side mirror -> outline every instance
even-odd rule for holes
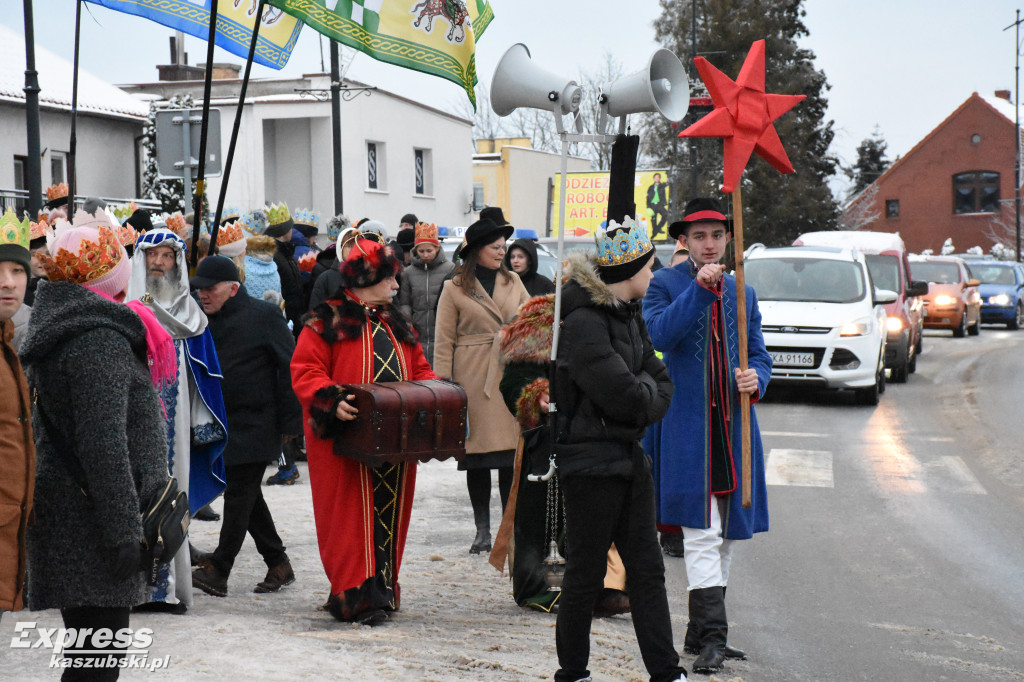
[[[970,279],[967,283],[967,287],[975,287],[980,286],[980,281],[976,279]]]
[[[894,291],[875,288],[873,298],[873,305],[883,305],[893,303],[898,300],[898,294]]]
[[[929,288],[928,283],[923,281],[911,281],[909,286],[907,289],[907,294],[909,297],[924,296],[928,295]]]

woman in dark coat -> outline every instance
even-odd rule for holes
[[[28,599],[31,610],[60,608],[66,628],[128,628],[131,607],[148,599],[145,577],[140,571],[141,505],[167,482],[167,448],[164,418],[154,384],[173,378],[176,365],[172,341],[148,311],[139,313],[121,303],[130,275],[128,256],[107,226],[69,228],[55,240],[53,258],[42,256],[50,282],[41,282],[21,357],[36,399],[33,423],[37,456],[34,521],[28,529]],[[117,679],[118,669],[67,668],[62,679]],[[80,639],[75,648],[102,649],[103,644]]]
[[[531,297],[554,293],[555,285],[550,279],[538,273],[538,260],[536,243],[528,239],[517,239],[508,249],[505,259],[506,267],[516,272]]]

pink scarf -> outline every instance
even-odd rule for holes
[[[137,300],[133,300],[123,304],[134,311],[141,319],[146,331],[147,356],[152,382],[158,390],[172,383],[177,377],[178,366],[177,355],[172,338],[145,304]],[[105,293],[85,286],[91,291],[113,302],[118,303],[114,298]]]

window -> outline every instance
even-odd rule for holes
[[[886,217],[891,219],[895,218],[899,218],[899,200],[885,200],[885,209]]]
[[[366,144],[367,152],[367,190],[386,191],[387,187],[386,176],[386,144],[382,142],[372,142],[368,141]]]
[[[67,154],[63,152],[51,151],[50,156],[51,184],[59,184],[67,181]]]
[[[368,189],[378,189],[377,160],[377,147],[376,143],[367,143],[367,165]]]
[[[953,214],[994,213],[999,211],[1000,187],[1000,173],[992,171],[973,171],[953,175]]]
[[[484,183],[480,182],[474,182],[473,187],[473,205],[472,210],[477,213],[485,207],[486,207],[485,198],[485,192]]]
[[[430,149],[414,149],[414,191],[416,195],[433,195],[432,178],[432,154]]]
[[[27,187],[27,157],[23,156],[14,156],[14,188],[19,191],[17,197],[14,201],[14,211],[20,216],[23,211],[27,210],[27,201],[21,194]]]

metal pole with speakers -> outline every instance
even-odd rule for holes
[[[600,111],[596,134],[583,134],[583,123],[578,111],[583,92],[576,82],[549,72],[535,64],[526,45],[519,43],[509,48],[498,63],[491,84],[491,107],[500,116],[507,116],[520,107],[552,111],[561,144],[560,200],[554,320],[559,320],[561,316],[562,268],[564,249],[567,162],[569,144],[575,142],[611,144],[618,136],[605,134],[607,116],[618,117],[620,134],[625,134],[629,113],[657,112],[671,121],[681,120],[686,114],[689,104],[689,85],[685,70],[677,57],[670,50],[660,49],[654,52],[642,70],[604,86],[599,96]],[[553,325],[551,363],[556,361],[559,338],[559,323]],[[542,476],[527,476],[532,481],[551,479],[557,467],[552,453],[548,472]],[[549,421],[553,428],[557,413],[556,403],[552,400],[549,404]],[[567,115],[573,116],[572,133],[565,128],[562,118]],[[550,373],[553,397],[554,372]]]

